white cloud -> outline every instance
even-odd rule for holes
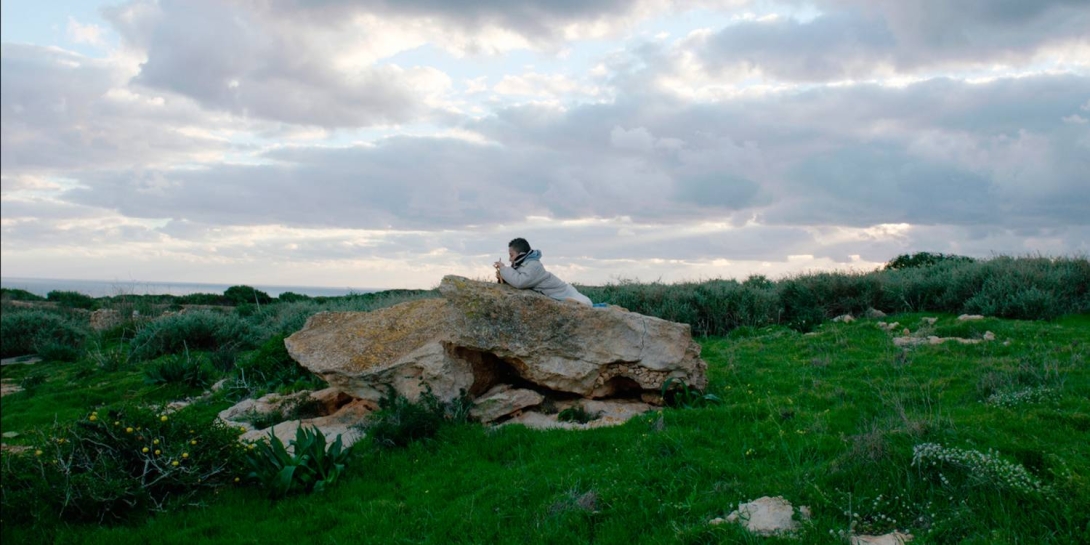
[[[68,36],[71,41],[78,44],[86,44],[98,47],[105,46],[104,38],[105,30],[101,27],[94,24],[82,24],[70,16],[68,19],[66,30]]]

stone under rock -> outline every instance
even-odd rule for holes
[[[309,419],[285,421],[268,428],[260,430],[250,430],[241,435],[240,441],[249,442],[268,439],[271,432],[291,451],[290,441],[294,440],[297,430],[300,426],[315,427],[326,437],[327,446],[333,443],[338,435],[341,437],[342,445],[346,448],[352,445],[364,436],[356,425],[364,421],[368,415],[376,409],[375,405],[365,400],[356,400],[340,408],[333,414]]]
[[[478,398],[475,407],[470,411],[471,416],[483,423],[489,423],[529,407],[540,405],[546,399],[543,395],[533,390],[516,388],[503,384],[493,388]]]
[[[850,545],[902,545],[914,539],[912,535],[895,531],[890,533],[878,536],[864,535],[859,535],[851,536],[850,541]]]
[[[636,401],[618,400],[581,400],[580,403],[588,413],[597,414],[596,418],[586,423],[558,421],[557,414],[547,414],[537,411],[526,411],[504,422],[503,425],[519,424],[534,429],[558,429],[581,430],[620,425],[632,418],[652,410],[654,407],[648,404]],[[558,404],[558,408],[562,410],[576,403],[569,402]]]

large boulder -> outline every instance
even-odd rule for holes
[[[670,377],[700,389],[706,388],[706,364],[699,358],[700,348],[691,338],[690,326],[626,311],[618,307],[594,308],[571,302],[559,302],[530,290],[519,290],[503,285],[447,275],[438,288],[443,298],[414,301],[372,312],[320,313],[310,318],[303,329],[285,340],[288,351],[296,361],[353,397],[376,400],[391,387],[413,400],[427,387],[440,399],[451,400],[463,391],[476,398],[500,383],[589,398],[638,397],[644,392],[657,392]]]

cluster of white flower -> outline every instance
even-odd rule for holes
[[[1027,403],[1035,403],[1056,397],[1057,391],[1051,388],[1040,386],[1038,387],[1030,387],[1019,390],[1006,392],[998,392],[993,394],[986,399],[985,403],[989,405],[1008,408]]]
[[[1049,495],[1051,490],[1021,465],[1001,458],[998,453],[990,449],[986,452],[942,446],[935,443],[925,443],[914,446],[912,465],[924,468],[938,468],[944,465],[956,467],[966,471],[970,479],[1026,493],[1038,493]],[[940,473],[940,478],[944,485],[949,485],[949,481]]]

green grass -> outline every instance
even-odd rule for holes
[[[202,497],[202,506],[160,514],[136,525],[105,528],[83,524],[34,529],[3,524],[4,542],[157,543],[217,542],[230,543],[309,542],[328,543],[793,543],[788,539],[754,537],[731,525],[712,527],[706,521],[729,513],[737,503],[775,494],[814,510],[814,520],[802,532],[803,543],[843,543],[829,533],[848,528],[855,512],[863,530],[910,529],[920,543],[1081,543],[1090,535],[1090,377],[1085,354],[1090,341],[1090,314],[1043,322],[990,319],[959,324],[948,314],[926,333],[978,337],[992,330],[998,341],[973,345],[944,344],[901,351],[873,321],[825,325],[809,336],[779,326],[737,329],[729,336],[702,340],[703,356],[709,364],[709,388],[723,403],[702,408],[663,410],[665,427],[657,432],[653,413],[619,427],[584,431],[534,431],[515,426],[496,429],[467,425],[444,427],[436,438],[399,449],[375,449],[363,443],[339,485],[322,493],[270,502],[259,489],[230,487]],[[28,373],[46,372],[50,377],[32,395],[16,394],[2,399],[3,431],[18,431],[84,415],[96,405],[122,398],[164,401],[187,392],[144,385],[136,368],[112,373],[80,371],[86,363],[4,367],[0,374],[17,382]],[[1059,500],[1019,493],[955,467],[942,471],[951,483],[943,486],[936,474],[911,465],[913,446],[927,442],[984,452],[994,449],[1002,459],[1019,463],[1049,486]],[[1006,408],[983,403],[995,391],[1046,386],[1059,394],[1045,401]],[[884,319],[919,332],[924,314],[903,314]],[[227,403],[216,398],[192,409],[212,414]],[[576,500],[591,491],[596,498],[592,509],[582,508]]]

